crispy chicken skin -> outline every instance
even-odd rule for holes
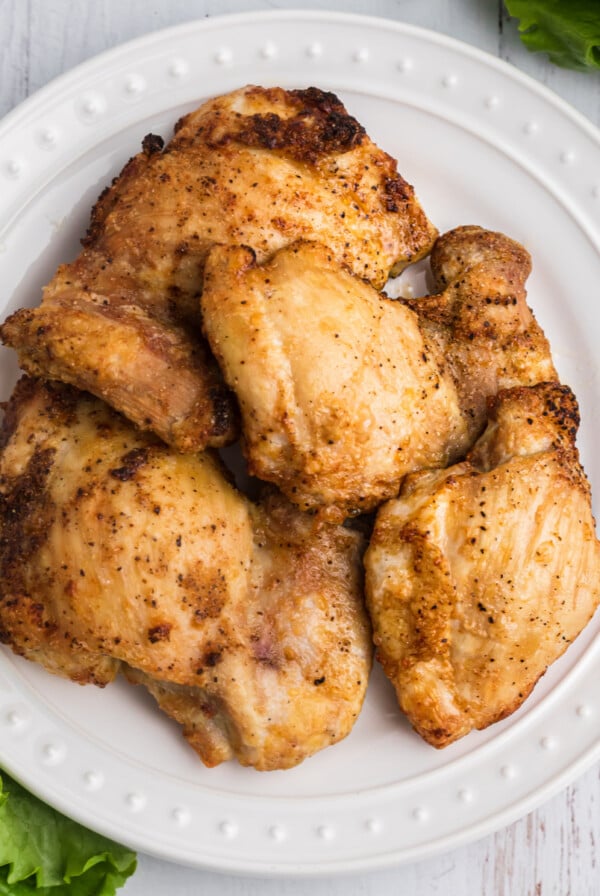
[[[430,258],[436,295],[405,301],[418,314],[420,330],[457,385],[461,410],[469,426],[468,445],[472,444],[485,425],[488,399],[502,389],[558,380],[548,341],[527,304],[526,281],[531,271],[531,258],[523,246],[503,234],[474,226],[463,226],[447,232],[436,241]]]
[[[164,711],[183,725],[185,737],[209,767],[233,757],[259,769],[287,768],[346,735],[360,711],[371,663],[371,634],[362,599],[361,538],[347,528],[320,526],[275,493],[255,506],[235,490],[213,454],[182,455],[137,430],[98,399],[62,385],[47,385],[24,377],[6,408],[0,466],[0,638],[18,653],[78,682],[105,685],[122,669],[131,680],[145,684]]]
[[[269,262],[258,266],[250,249],[216,246],[208,258],[201,302],[205,332],[226,380],[238,397],[243,421],[244,448],[252,473],[277,485],[293,502],[331,518],[368,510],[396,494],[403,476],[420,468],[443,466],[463,456],[485,425],[487,398],[499,389],[517,384],[530,385],[555,376],[547,342],[526,304],[524,283],[531,267],[528,254],[520,245],[500,234],[473,227],[454,230],[436,240],[431,262],[439,294],[412,301],[391,301],[338,265],[329,248],[302,241],[279,251]]]
[[[219,247],[212,251],[207,264],[202,306],[205,331],[226,379],[238,396],[242,415],[244,449],[252,474],[274,483],[299,506],[344,515],[373,508],[379,501],[397,494],[400,479],[412,469],[448,461],[465,442],[465,424],[458,410],[458,398],[452,379],[443,377],[420,332],[416,314],[396,302],[382,298],[371,286],[339,267],[326,247],[313,243],[299,243],[280,251],[269,263],[257,266],[250,249]]]
[[[436,233],[415,199],[413,188],[398,174],[394,159],[376,147],[335,96],[313,88],[293,91],[248,87],[209,101],[177,122],[175,135],[164,151],[161,137],[146,136],[141,154],[133,157],[96,204],[82,252],[74,262],[61,266],[45,290],[41,307],[15,312],[0,330],[4,343],[18,350],[21,365],[29,374],[65,381],[101,397],[139,426],[154,431],[168,443],[186,452],[225,444],[235,436],[235,413],[212,360],[200,338],[198,301],[206,256],[214,243],[251,245],[261,260],[298,238],[318,239],[328,245],[338,259],[361,276],[382,287],[392,269],[396,271],[429,252]]]
[[[41,306],[35,309],[21,309],[9,317],[0,329],[3,343],[17,349],[21,367],[31,375],[66,382],[101,397],[143,430],[151,430],[169,444],[184,452],[196,451],[208,445],[216,447],[232,443],[237,433],[237,413],[232,398],[207,347],[191,328],[167,313],[145,308],[138,292],[131,285],[121,286],[117,283],[89,286],[73,280],[72,266],[62,266],[46,289]],[[79,261],[86,267],[85,250]]]
[[[466,461],[447,469],[418,472],[406,478],[399,498],[381,506],[365,559],[367,597],[378,655],[397,692],[399,703],[420,735],[436,747],[446,746],[475,728],[481,729],[517,710],[549,666],[587,624],[600,600],[600,546],[595,534],[588,483],[579,462],[575,439],[579,419],[575,398],[568,388],[552,382],[502,391],[491,403],[489,424]]]

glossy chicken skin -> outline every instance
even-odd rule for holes
[[[568,388],[553,382],[503,391],[491,404],[489,425],[465,462],[442,470],[422,471],[406,478],[399,498],[381,506],[365,559],[367,598],[379,657],[396,690],[400,705],[424,740],[443,748],[474,728],[481,729],[517,710],[549,665],[560,656],[590,619],[600,600],[600,545],[596,537],[588,483],[580,464],[574,441],[579,420],[576,401]]]
[[[236,491],[211,453],[187,457],[140,433],[99,400],[64,386],[51,386],[23,378],[8,406],[0,468],[0,636],[14,651],[76,681],[103,685],[112,680],[121,666],[129,679],[145,684],[164,711],[183,725],[185,737],[209,767],[232,757],[260,769],[287,768],[347,735],[358,715],[366,689],[372,651],[369,625],[362,602],[361,537],[346,528],[320,527],[275,494],[255,506]]]
[[[18,350],[21,366],[30,374],[64,381],[97,394],[144,429],[150,429],[181,450],[192,451],[233,440],[236,416],[212,359],[200,339],[198,302],[207,252],[216,243],[252,246],[261,260],[298,238],[318,239],[328,245],[338,259],[361,276],[382,287],[391,269],[396,270],[429,252],[436,233],[418,204],[412,188],[398,173],[394,159],[376,147],[335,96],[315,89],[290,91],[248,87],[209,101],[177,123],[175,135],[163,152],[163,139],[151,135],[96,204],[82,253],[74,262],[61,266],[45,290],[41,308],[18,311],[1,328],[4,342]]]
[[[268,263],[258,265],[249,249],[215,246],[208,259],[201,302],[205,332],[226,380],[238,397],[243,423],[243,445],[252,473],[277,485],[293,502],[331,518],[368,510],[397,493],[402,477],[417,469],[448,464],[463,456],[485,425],[486,399],[500,388],[555,378],[548,345],[526,304],[524,283],[531,267],[526,250],[503,235],[472,227],[455,230],[437,239],[431,263],[440,294],[410,301],[391,301],[338,265],[329,249],[314,243],[297,243],[278,252]]]

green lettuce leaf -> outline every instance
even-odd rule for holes
[[[519,28],[522,41],[529,50],[547,52],[552,62],[560,66],[580,70],[589,70],[600,67],[600,0],[505,0],[505,4],[510,15],[520,19]]]
[[[136,857],[134,853],[108,839],[85,828],[43,803],[3,773],[0,779],[0,896],[113,896],[117,890],[136,869]]]

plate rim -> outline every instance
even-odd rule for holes
[[[380,27],[384,24],[392,30],[422,38],[457,51],[498,69],[512,79],[519,81],[557,107],[600,144],[600,126],[596,126],[592,121],[549,87],[510,63],[462,40],[430,29],[382,16],[334,11],[295,8],[278,10],[260,10],[237,13],[226,13],[199,19],[195,19],[151,31],[119,43],[92,56],[54,77],[18,103],[0,119],[0,140],[4,135],[4,131],[16,125],[21,117],[26,115],[45,100],[47,95],[54,95],[61,90],[63,84],[115,60],[129,52],[145,47],[164,39],[171,39],[194,30],[207,31],[226,26],[251,23],[258,20],[271,21],[292,21],[299,18],[305,21],[342,23],[368,27]]]

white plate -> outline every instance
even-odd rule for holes
[[[524,243],[534,255],[529,300],[551,340],[563,379],[575,388],[584,414],[579,442],[585,466],[600,499],[600,432],[597,348],[600,343],[600,139],[597,131],[561,101],[504,63],[441,36],[378,19],[329,14],[277,12],[206,20],[150,35],[97,58],[51,84],[12,113],[0,127],[0,280],[3,290],[2,316],[20,305],[38,303],[40,287],[60,261],[74,256],[94,199],[150,130],[167,135],[178,116],[205,98],[251,82],[289,87],[315,85],[336,91],[377,142],[398,158],[400,171],[415,185],[427,212],[441,230],[470,222],[502,230]],[[0,657],[0,763],[46,800],[86,824],[143,851],[191,865],[244,872],[298,874],[372,868],[419,858],[476,838],[515,819],[575,777],[600,754],[599,621],[597,617],[513,717],[438,753],[420,740],[397,712],[390,688],[376,669],[362,716],[349,739],[287,772],[258,773],[233,764],[205,770],[170,721],[158,713],[145,693],[119,682],[103,691],[62,681],[2,650]],[[2,354],[3,393],[7,394],[17,373],[13,355]]]

